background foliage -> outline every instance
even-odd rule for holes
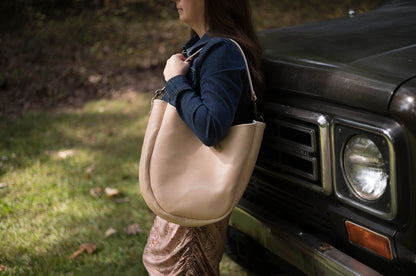
[[[130,89],[145,91],[152,90],[161,83],[161,70],[166,59],[174,52],[178,50],[189,34],[188,29],[177,20],[177,14],[172,1],[165,0],[3,0],[0,3],[0,114],[17,113],[22,111],[81,104],[89,99],[109,97]],[[377,0],[323,0],[252,0],[255,25],[258,31],[266,29],[346,16],[350,8],[359,13],[376,8],[383,1]]]

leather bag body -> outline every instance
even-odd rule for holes
[[[241,198],[252,174],[259,152],[265,126],[264,122],[254,121],[248,124],[242,124],[233,126],[226,137],[218,144],[210,147],[203,144],[180,117],[174,107],[168,103],[159,99],[153,99],[150,115],[144,138],[140,161],[139,173],[140,189],[143,197],[149,208],[157,215],[168,221],[181,225],[197,227],[216,222],[228,216]]]

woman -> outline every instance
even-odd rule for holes
[[[182,54],[176,54],[168,59],[163,73],[166,83],[163,99],[176,107],[178,114],[203,143],[209,146],[217,144],[226,136],[232,125],[251,122],[253,118],[253,106],[243,57],[237,47],[227,38],[232,38],[242,46],[251,66],[250,70],[256,89],[261,84],[260,63],[261,50],[252,24],[249,0],[173,0],[176,4],[180,20],[190,26],[195,35],[184,45]],[[223,253],[228,220],[201,227],[184,227],[166,221],[156,216],[143,255],[143,262],[150,275],[219,275],[219,262]]]

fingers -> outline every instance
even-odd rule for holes
[[[173,55],[167,60],[165,68],[163,73],[166,81],[178,75],[185,75],[188,71],[190,66],[190,62],[185,61],[186,58],[181,54],[177,54]]]
[[[179,57],[179,59],[181,59],[183,61],[187,60],[186,59],[184,55],[182,54],[176,54],[171,57]]]
[[[171,56],[167,61],[168,62],[173,62],[184,61],[186,60],[185,56],[184,56],[181,54],[175,54]]]

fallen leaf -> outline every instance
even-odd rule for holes
[[[89,166],[86,170],[86,176],[85,174],[86,179],[90,179],[91,177],[92,172],[94,169],[95,165],[93,165]]]
[[[331,245],[324,242],[325,243],[321,243],[319,247],[320,252],[321,251],[325,251],[330,249],[334,247],[332,246]]]
[[[102,188],[100,187],[96,187],[94,189],[93,187],[90,191],[90,193],[93,197],[97,197],[95,198],[99,197],[102,192]]]
[[[126,229],[125,227],[125,232],[129,235],[135,235],[139,233],[142,233],[143,231],[138,223],[136,223],[129,225]]]
[[[74,150],[70,149],[71,150],[66,150],[58,152],[58,157],[62,159],[65,159],[74,155],[75,154]]]
[[[106,230],[105,234],[105,238],[106,238],[117,233],[117,230],[111,227],[110,228]]]
[[[120,195],[120,191],[118,189],[112,188],[107,187],[106,189],[105,187],[105,192],[108,197],[115,197],[119,195]]]
[[[90,243],[85,243],[79,246],[79,249],[72,254],[72,255],[68,258],[73,259],[77,257],[83,253],[85,250],[88,254],[92,254],[96,249],[96,244],[92,242],[88,242]]]
[[[90,75],[88,79],[90,83],[96,84],[97,83],[101,81],[103,80],[101,79],[103,79],[101,75]]]

